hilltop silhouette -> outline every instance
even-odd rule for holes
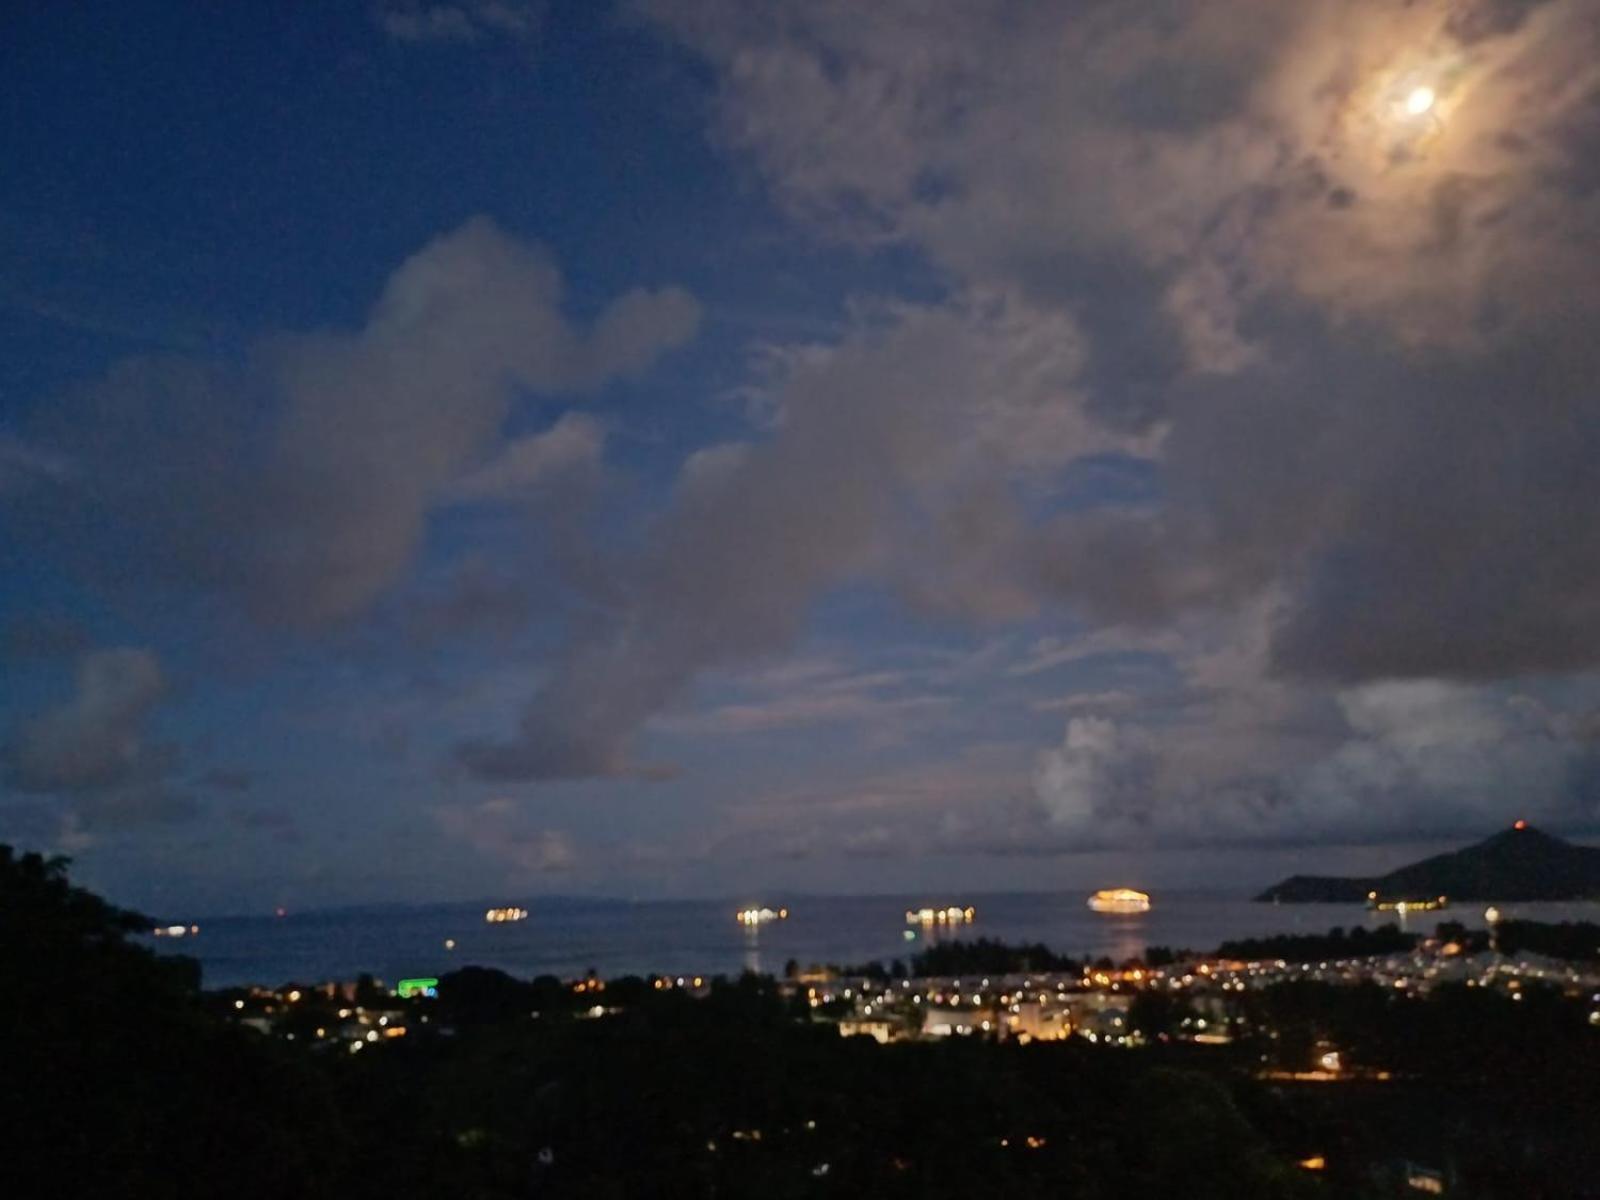
[[[1384,899],[1448,897],[1452,900],[1558,901],[1600,898],[1600,849],[1576,845],[1519,821],[1512,827],[1464,849],[1434,856],[1373,878],[1294,875],[1261,893],[1256,900],[1283,902],[1365,902],[1371,892]]]

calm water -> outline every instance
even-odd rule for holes
[[[571,977],[592,968],[607,977],[630,973],[735,974],[744,969],[780,973],[787,961],[849,963],[908,956],[926,944],[920,929],[914,942],[905,939],[904,911],[927,904],[973,904],[978,918],[953,935],[1045,943],[1058,952],[1125,959],[1151,944],[1208,951],[1225,939],[1393,921],[1392,913],[1376,917],[1357,905],[1275,905],[1194,892],[1156,893],[1151,913],[1133,916],[1095,914],[1077,893],[1061,894],[765,898],[768,905],[788,904],[790,919],[747,930],[734,921],[735,902],[504,901],[530,909],[527,921],[489,926],[479,904],[311,912],[286,916],[221,918],[203,922],[198,938],[151,940],[159,949],[193,955],[202,962],[206,987],[349,979],[364,971],[390,982],[406,976],[435,975],[468,964],[496,967],[522,977],[545,973]],[[1600,904],[1500,904],[1504,914],[1546,920],[1600,920]],[[1443,918],[1481,926],[1483,905],[1473,904],[1411,918],[1412,927],[1428,932]]]

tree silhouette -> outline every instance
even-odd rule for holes
[[[325,1195],[344,1177],[337,1118],[316,1076],[279,1047],[207,1015],[198,1001],[199,969],[191,959],[161,956],[129,939],[152,923],[68,882],[66,860],[0,847],[0,1060],[8,1068],[2,1124],[10,1147],[5,1171],[12,1180],[39,1180],[39,1195],[144,1197]]]

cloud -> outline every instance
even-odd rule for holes
[[[542,5],[524,0],[463,0],[457,3],[431,3],[426,0],[379,0],[373,11],[374,20],[387,35],[404,42],[469,42],[492,36],[526,39],[536,35],[542,22]]]
[[[242,769],[217,767],[209,769],[200,775],[196,781],[199,786],[221,791],[240,793],[251,791],[255,782],[254,772]]]
[[[173,749],[148,743],[144,732],[154,711],[168,692],[168,682],[157,657],[149,650],[127,647],[89,652],[79,660],[76,692],[70,699],[23,722],[11,738],[5,752],[5,782],[22,792],[71,794],[103,791],[166,776],[176,763]]]
[[[941,515],[961,541],[988,548],[975,562],[997,612],[1024,613],[1050,602],[1094,623],[1153,627],[1269,594],[1283,598],[1272,664],[1282,674],[1344,683],[1444,676],[1482,681],[1600,666],[1600,551],[1588,464],[1600,453],[1600,356],[1590,335],[1600,296],[1586,249],[1600,232],[1600,34],[1584,1],[1392,4],[1384,0],[1094,6],[971,4],[931,13],[918,4],[791,3],[756,14],[734,3],[658,0],[641,7],[716,71],[715,137],[756,165],[777,200],[819,237],[918,249],[960,289],[999,288],[1077,327],[1086,410],[1110,429],[1147,432],[1147,457],[1161,479],[1156,503],[1025,521],[975,481],[968,506]],[[933,593],[965,565],[912,544]],[[1404,101],[1420,85],[1437,96],[1428,114],[1407,114]],[[1068,461],[1042,442],[1040,461]]]
[[[809,671],[779,669],[746,681],[741,697],[694,712],[658,719],[653,727],[683,734],[744,735],[848,724],[854,731],[893,741],[904,737],[909,727],[944,717],[955,702],[953,696],[925,690],[901,671],[855,671],[820,663],[809,663]]]
[[[464,634],[483,634],[506,638],[525,626],[533,609],[534,597],[525,583],[481,556],[473,556],[456,565],[439,587],[429,589],[410,603],[402,616],[407,634],[426,643]]]
[[[622,569],[617,603],[566,648],[509,739],[469,741],[459,748],[458,759],[471,773],[489,780],[550,779],[629,774],[629,742],[642,725],[677,699],[698,673],[780,652],[792,646],[813,604],[830,589],[854,578],[878,578],[929,612],[986,618],[1017,614],[1030,604],[1001,558],[1007,546],[990,519],[1013,520],[1030,478],[1052,460],[1101,451],[1116,441],[1083,419],[1073,388],[1082,356],[1072,321],[1003,296],[984,296],[946,307],[894,308],[824,354],[799,357],[781,392],[783,421],[767,440],[695,454],[686,462],[671,505],[642,556]]]
[[[170,692],[169,683],[156,655],[147,649],[124,647],[87,651],[77,660],[76,691],[66,700],[20,722],[0,751],[0,782],[12,791],[49,797],[58,842],[65,848],[83,848],[99,833],[120,833],[192,820],[203,810],[193,797],[172,790],[168,783],[181,763],[174,744],[151,741],[148,730],[157,709]]]
[[[495,798],[472,804],[445,805],[434,810],[435,820],[445,833],[464,842],[486,858],[505,862],[521,875],[539,875],[571,870],[578,861],[577,851],[568,835],[558,830],[529,828],[522,812],[514,802],[504,798]]]
[[[692,337],[699,317],[695,300],[677,289],[637,290],[617,299],[586,332],[563,316],[561,276],[542,250],[511,237],[486,218],[476,218],[420,249],[391,275],[363,327],[352,333],[294,334],[259,339],[239,368],[187,359],[129,359],[49,408],[40,441],[75,464],[83,486],[56,489],[21,508],[19,527],[48,553],[69,555],[80,570],[111,585],[159,583],[223,594],[263,621],[309,626],[343,619],[364,609],[407,569],[421,540],[426,515],[466,473],[482,500],[491,486],[510,487],[539,455],[523,442],[498,467],[491,461],[496,440],[518,393],[574,394],[644,370],[658,354]],[[595,433],[581,422],[557,424],[543,450],[547,465],[564,453],[574,462]]]
[[[289,809],[279,806],[254,806],[231,809],[228,814],[229,821],[238,828],[253,832],[269,835],[279,842],[286,844],[298,844],[304,837],[293,814]]]
[[[126,791],[83,795],[76,798],[69,813],[72,828],[82,834],[132,832],[152,827],[185,823],[198,817],[204,809],[190,796],[158,788],[136,788]]]
[[[463,503],[504,502],[519,499],[575,473],[597,470],[605,446],[605,429],[599,421],[582,413],[568,412],[546,431],[511,440],[494,457],[455,481],[448,489],[448,498]]]
[[[803,859],[915,857],[941,853],[994,853],[996,831],[1031,820],[1025,835],[1038,837],[1036,814],[1027,800],[1028,778],[1016,744],[982,744],[968,742],[951,753],[841,781],[813,778],[803,785],[769,792],[741,805],[730,814],[730,826],[713,839],[708,851],[715,858]]]
[[[58,457],[31,445],[0,429],[0,498],[10,494],[18,494],[46,485],[62,483],[70,478],[70,470],[67,463]]]
[[[1062,266],[1126,252],[1155,286],[1155,307],[1206,321],[1210,337],[1231,338],[1215,309],[1236,310],[1259,289],[1285,287],[1352,317],[1380,317],[1414,339],[1454,341],[1502,322],[1523,324],[1590,290],[1569,254],[1592,227],[1593,205],[1572,199],[1594,100],[1593,28],[1582,0],[1518,6],[1322,1],[1291,5],[1249,0],[1197,7],[1164,2],[1130,7],[967,5],[933,15],[914,2],[880,4],[869,17],[849,3],[789,3],[758,14],[735,3],[663,0],[641,6],[719,71],[718,136],[756,161],[777,197],[799,216],[834,233],[917,243],[966,280],[1020,279],[1056,291]],[[1403,100],[1421,82],[1435,88],[1439,102],[1426,119],[1406,119]],[[1511,285],[1523,311],[1486,312],[1483,302]],[[1544,277],[1546,267],[1561,301],[1525,283]]]
[[[1558,828],[1588,829],[1600,815],[1599,798],[1584,783],[1594,753],[1559,715],[1529,696],[1511,691],[1432,681],[1405,681],[1362,685],[1336,694],[1343,732],[1301,761],[1274,771],[1235,755],[1228,763],[1198,765],[1186,750],[1213,728],[1204,714],[1191,729],[1168,730],[1119,717],[1081,716],[1069,719],[1062,745],[1039,755],[1035,779],[1036,810],[1018,813],[1009,840],[1041,851],[1136,846],[1260,845],[1476,836],[1521,815]]]
[[[1142,807],[1153,800],[1154,764],[1146,732],[1137,726],[1121,726],[1109,719],[1096,716],[1076,716],[1069,719],[1061,746],[1041,753],[1037,772],[1036,789],[1051,824],[1069,827],[1091,826],[1104,810],[1113,810],[1119,819],[1137,824],[1143,820]]]

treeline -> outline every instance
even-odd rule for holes
[[[1216,954],[1219,958],[1250,961],[1261,960],[1281,960],[1291,962],[1304,962],[1365,957],[1402,952],[1415,948],[1420,935],[1405,932],[1392,923],[1371,930],[1358,926],[1347,930],[1336,926],[1326,934],[1302,935],[1285,935],[1225,941],[1218,948]]]
[[[958,976],[978,974],[999,975],[1035,972],[1079,972],[1085,965],[1085,960],[1057,954],[1041,943],[1023,943],[1012,945],[995,939],[979,938],[972,941],[952,941],[931,945],[912,957],[912,974],[916,976]]]
[[[1570,961],[1600,961],[1600,924],[1589,922],[1544,923],[1527,920],[1502,920],[1495,927],[1495,942],[1501,952],[1507,954],[1533,953]]]

